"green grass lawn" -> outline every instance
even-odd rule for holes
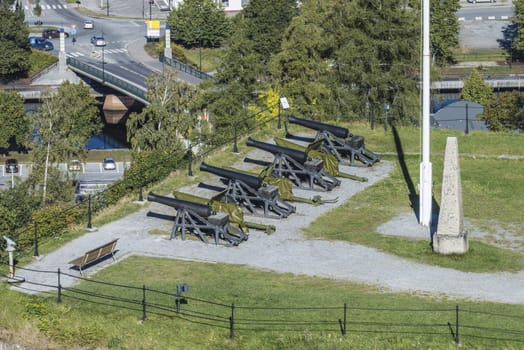
[[[396,131],[398,142],[396,147],[394,132],[378,128],[372,131],[359,124],[350,129],[356,134],[365,135],[367,148],[382,153],[392,154],[392,150],[401,149],[406,155],[402,158],[392,155],[383,157],[396,165],[390,177],[353,197],[348,201],[317,220],[304,231],[308,238],[342,240],[361,244],[421,262],[468,271],[514,271],[524,268],[524,257],[521,253],[500,248],[480,242],[474,233],[470,234],[471,250],[464,256],[445,257],[432,253],[428,240],[416,240],[405,238],[384,236],[377,233],[377,227],[401,213],[409,213],[413,211],[412,204],[418,209],[416,187],[419,181],[420,141],[418,130],[411,127],[400,128]],[[463,155],[460,160],[463,192],[464,216],[481,230],[494,234],[501,228],[521,238],[523,234],[522,213],[524,198],[515,194],[515,188],[524,188],[524,159],[499,158],[500,155],[524,155],[524,143],[520,134],[491,134],[478,132],[467,135],[459,132],[447,130],[431,130],[431,145],[433,173],[433,191],[436,202],[440,202],[443,156],[446,138],[451,135],[458,138],[459,152]]]
[[[453,325],[455,304],[460,304],[463,326],[461,340],[465,349],[521,349],[524,339],[517,333],[491,333],[491,329],[513,326],[518,330],[524,329],[522,322],[523,306],[453,300],[448,297],[390,293],[372,287],[329,279],[263,272],[240,266],[137,257],[131,257],[98,272],[93,279],[138,287],[124,290],[111,286],[84,282],[75,287],[82,291],[107,295],[113,300],[102,300],[93,296],[65,291],[62,305],[57,305],[55,296],[30,296],[14,292],[1,285],[3,308],[0,312],[0,338],[36,347],[60,349],[86,348],[131,349],[407,349],[456,349],[447,322]],[[464,256],[439,256],[432,253],[428,241],[386,236],[377,233],[376,228],[399,213],[410,213],[413,187],[418,181],[420,138],[417,128],[404,127],[397,130],[397,143],[391,129],[387,132],[380,128],[371,131],[368,125],[353,123],[348,125],[353,133],[365,136],[368,148],[383,154],[383,159],[396,165],[390,177],[372,186],[317,220],[304,232],[308,238],[343,240],[358,243],[412,260],[467,271],[516,271],[524,266],[523,253],[495,247],[470,236],[470,251]],[[501,154],[524,155],[524,142],[519,134],[474,133],[469,135],[445,130],[434,130],[432,134],[432,157],[435,201],[440,202],[440,181],[446,136],[458,136],[461,155],[461,169],[465,217],[487,232],[499,226],[521,237],[523,233],[520,213],[524,203],[517,189],[524,188],[524,160],[498,158]],[[174,293],[177,282],[190,284],[188,297],[214,301],[224,305],[205,305],[191,299],[182,308],[193,316],[173,314],[174,296],[147,291],[147,303],[169,306],[167,310],[147,307],[147,320],[142,323],[142,284],[149,289]],[[174,188],[201,181],[206,176],[195,169],[195,177],[186,177],[187,169],[180,169],[163,182],[145,190],[168,193]],[[92,220],[97,227],[138,209],[129,197],[115,207],[107,209]],[[205,160],[211,164],[226,166],[242,159],[250,149],[239,141],[240,154],[231,156],[229,146]],[[295,310],[246,310],[240,306],[303,307],[333,306],[337,309],[308,313]],[[83,232],[80,228],[66,236],[41,245],[41,253],[49,251]],[[344,302],[348,305],[348,336],[342,338],[338,325]],[[229,320],[231,303],[235,305],[237,323],[234,342],[229,340]],[[428,326],[414,335],[412,325],[427,323],[439,325]],[[138,301],[129,308],[114,298],[127,298]],[[266,320],[264,326],[243,323],[251,319]],[[495,341],[484,338],[520,339],[520,342]],[[507,313],[519,316],[509,321],[499,316]],[[276,328],[268,327],[276,318],[284,325]],[[402,159],[394,155],[401,145],[405,155]],[[254,138],[269,139],[267,132]],[[300,323],[300,327],[290,326],[291,321]],[[21,261],[29,261],[31,257],[20,257]],[[389,309],[412,310],[390,312]]]
[[[62,304],[57,304],[54,296],[44,297],[28,296],[11,291],[1,286],[4,303],[0,316],[1,328],[16,329],[18,337],[37,340],[42,348],[70,349],[80,344],[87,349],[101,348],[116,349],[405,349],[456,349],[448,324],[455,325],[455,305],[460,307],[461,340],[463,349],[488,349],[492,348],[519,349],[522,344],[518,342],[496,341],[478,338],[482,336],[523,341],[522,335],[497,333],[495,329],[524,330],[523,306],[473,302],[385,292],[375,288],[331,279],[265,272],[234,265],[203,263],[132,256],[99,272],[92,278],[112,284],[94,283],[86,280],[72,290],[64,290]],[[187,303],[181,303],[181,313],[177,315],[174,295],[177,283],[188,283]],[[343,319],[343,305],[347,304],[347,336],[341,336],[339,319]],[[231,304],[235,305],[234,341],[230,340],[229,318],[231,314]],[[146,320],[142,322],[142,285],[146,286]],[[511,320],[500,315],[521,316]],[[131,286],[136,288],[122,288],[117,286]],[[211,300],[216,304],[202,303]]]

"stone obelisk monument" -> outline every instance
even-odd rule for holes
[[[468,242],[467,233],[464,228],[464,221],[460,172],[457,137],[448,137],[447,139],[444,162],[441,203],[437,231],[433,238],[433,250],[438,253],[443,254],[463,254],[467,252],[468,248]]]

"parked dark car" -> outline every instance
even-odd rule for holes
[[[50,39],[55,38],[59,38],[60,36],[60,31],[56,29],[45,29],[44,31],[43,29],[42,36],[45,38]],[[65,32],[64,33],[65,38],[67,38],[69,37],[69,33]]]
[[[29,42],[31,47],[35,49],[47,51],[50,51],[54,49],[53,43],[47,40],[43,37],[37,37],[31,36],[33,37],[29,37]]]
[[[7,159],[5,163],[5,172],[8,173],[18,173],[19,169],[18,162],[16,159],[10,158],[11,159]]]

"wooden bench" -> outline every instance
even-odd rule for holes
[[[87,265],[97,260],[107,256],[111,254],[111,256],[115,262],[114,253],[118,238],[101,246],[86,252],[83,256],[75,259],[68,263],[78,267],[81,275],[82,275],[82,268]]]

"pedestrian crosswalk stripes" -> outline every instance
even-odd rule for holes
[[[73,52],[65,54],[70,57],[79,57],[84,56],[84,53],[80,52]]]
[[[120,48],[116,49],[104,49],[104,55],[111,54],[125,54],[127,53],[127,49],[123,48]],[[81,57],[87,55],[87,53],[82,52],[78,51],[74,51],[72,52],[68,52],[67,51],[66,56],[71,57]],[[99,48],[97,51],[92,52],[93,56],[97,57],[101,57],[102,56],[102,52]]]
[[[67,5],[65,4],[59,4],[55,5],[55,4],[52,5],[44,4],[39,5],[41,6],[42,10],[62,10],[67,9]],[[24,9],[27,11],[31,10],[34,8],[27,5],[24,5]]]

